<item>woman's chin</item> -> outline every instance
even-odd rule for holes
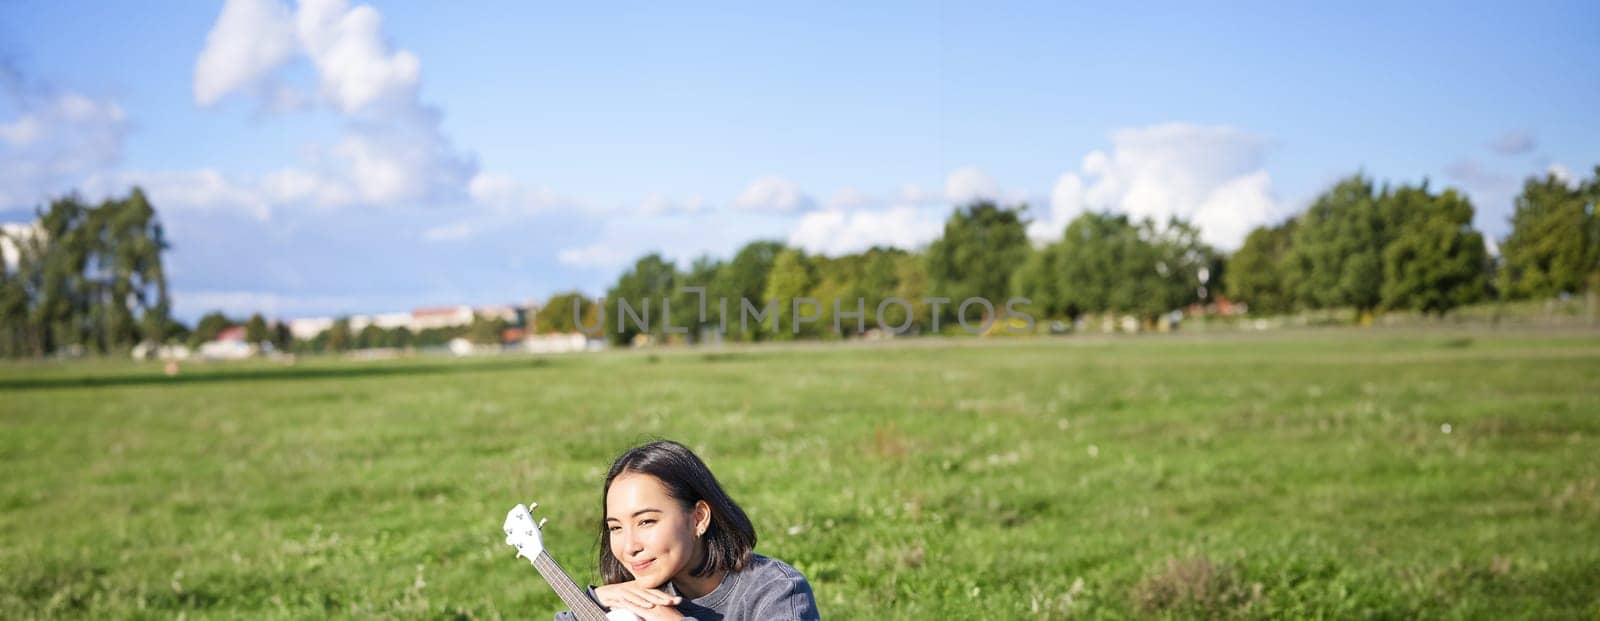
[[[659,576],[652,572],[648,572],[643,575],[635,575],[635,579],[636,585],[645,588],[659,589],[668,581],[666,576]]]

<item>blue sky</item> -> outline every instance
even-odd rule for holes
[[[94,198],[138,183],[149,191],[173,238],[168,260],[180,316],[191,318],[212,308],[286,316],[401,310],[429,304],[519,302],[574,288],[598,294],[630,259],[654,249],[684,261],[704,252],[725,257],[746,240],[772,237],[831,255],[881,243],[914,247],[932,238],[953,204],[977,196],[1029,202],[1035,238],[1048,239],[1083,208],[1190,217],[1220,246],[1235,245],[1249,228],[1293,214],[1332,180],[1358,170],[1394,182],[1426,179],[1470,194],[1483,231],[1500,238],[1521,178],[1554,170],[1581,177],[1600,161],[1600,41],[1600,5],[1584,3],[1231,4],[1226,8],[1149,4],[1134,8],[1027,4],[806,4],[802,6],[623,4],[597,9],[495,1],[441,9],[439,5],[249,0],[223,3],[0,2],[0,221],[25,221],[44,198],[74,189]]]

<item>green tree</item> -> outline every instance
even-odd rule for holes
[[[1290,219],[1276,226],[1260,226],[1250,232],[1239,249],[1231,257],[1225,291],[1229,297],[1247,304],[1253,314],[1282,314],[1295,310],[1294,286],[1285,267],[1289,258],[1296,220]]]
[[[196,326],[189,336],[189,346],[193,348],[216,339],[223,330],[237,324],[224,315],[221,311],[214,311],[201,317]]]
[[[778,255],[767,281],[767,287],[760,300],[775,300],[777,304],[771,315],[767,317],[763,325],[776,340],[791,340],[798,337],[806,337],[819,335],[820,321],[802,324],[796,329],[794,322],[794,305],[796,299],[810,297],[818,281],[815,268],[803,251],[791,248],[783,251]],[[807,318],[815,315],[820,317],[820,308],[814,308],[809,304],[803,304],[799,312]]]
[[[1022,266],[1013,274],[1011,284],[1011,295],[1029,299],[1033,311],[1046,318],[1070,316],[1066,299],[1061,289],[1063,280],[1058,270],[1061,263],[1062,243],[1057,240],[1029,253]]]
[[[484,345],[500,345],[503,340],[503,335],[508,323],[500,317],[488,317],[476,314],[468,329],[467,338],[475,344]]]
[[[1364,314],[1377,308],[1382,299],[1383,275],[1383,253],[1386,242],[1384,219],[1373,183],[1358,173],[1341,181],[1317,197],[1295,226],[1292,237],[1289,267],[1290,279],[1295,282],[1294,297],[1314,308],[1349,306]]]
[[[1148,321],[1162,314],[1201,301],[1201,272],[1219,271],[1218,253],[1201,241],[1199,229],[1185,220],[1174,217],[1161,226],[1148,219],[1141,223],[1141,233],[1138,238],[1152,264],[1143,266],[1137,279],[1144,283],[1135,309]]]
[[[1134,312],[1139,295],[1139,282],[1146,270],[1151,254],[1139,235],[1138,227],[1124,215],[1105,212],[1085,212],[1069,223],[1051,258],[1057,278],[1052,305],[1073,319],[1085,313]]]
[[[294,338],[288,323],[282,320],[278,320],[273,322],[271,330],[271,342],[275,350],[281,352],[286,352],[291,350],[294,346]]]
[[[990,201],[979,201],[956,209],[946,221],[942,237],[930,244],[927,258],[931,292],[936,295],[951,298],[951,303],[939,309],[944,318],[954,321],[958,306],[964,299],[982,297],[999,307],[1005,302],[1013,272],[1023,265],[1029,250],[1025,229],[1027,206],[1001,207]]]
[[[759,309],[765,302],[764,298],[768,277],[778,256],[785,248],[781,242],[764,240],[746,243],[718,272],[711,286],[710,294],[713,299],[724,298],[728,300],[727,322],[729,337],[734,340],[749,341],[763,340],[767,335],[755,324],[741,330],[739,322],[743,299]]]
[[[89,209],[73,194],[50,202],[49,208],[39,211],[38,218],[38,285],[31,320],[40,336],[40,353],[54,351],[64,346],[84,343],[87,337],[87,321],[90,295],[86,270],[92,245],[88,227]]]
[[[651,253],[637,260],[632,268],[620,275],[617,283],[607,293],[604,310],[608,336],[615,345],[629,345],[638,334],[647,333],[657,337],[661,336],[662,316],[661,307],[663,298],[673,295],[677,279],[677,273],[673,264],[667,261],[659,253]],[[624,303],[637,315],[637,319],[619,312],[619,307]],[[648,324],[641,329],[640,322]]]
[[[699,342],[704,330],[717,330],[720,325],[716,297],[712,291],[718,276],[724,267],[722,262],[708,255],[696,259],[687,271],[676,275],[674,287],[670,296],[671,325],[675,330],[680,328],[686,330],[681,336],[691,343]],[[687,291],[685,288],[699,287],[700,291]],[[738,307],[730,307],[730,312],[736,311]],[[702,303],[704,307],[704,313],[702,318]]]
[[[1596,167],[1594,177],[1575,188],[1553,174],[1541,178],[1528,178],[1515,202],[1511,234],[1499,245],[1503,261],[1500,289],[1511,298],[1547,298],[1564,292],[1575,293],[1583,289],[1586,281],[1600,268],[1600,226],[1596,214],[1596,204],[1600,194],[1600,167]]]
[[[267,323],[263,316],[259,312],[251,315],[245,324],[245,338],[248,343],[256,345],[269,340],[270,336]]]
[[[551,333],[566,334],[581,331],[577,322],[580,318],[585,326],[595,326],[599,308],[595,301],[576,291],[554,294],[548,301],[535,315],[534,328],[535,333],[547,334]]]
[[[340,317],[335,320],[330,328],[326,331],[325,350],[332,352],[343,352],[349,350],[354,345],[352,331],[348,317]]]
[[[1432,195],[1424,182],[1421,186],[1403,186],[1384,195],[1383,203],[1391,239],[1384,249],[1383,260],[1384,274],[1382,291],[1383,307],[1390,309],[1407,309],[1442,315],[1454,307],[1480,300],[1487,292],[1486,278],[1488,259],[1482,235],[1472,228],[1473,208],[1468,199],[1452,190]]]

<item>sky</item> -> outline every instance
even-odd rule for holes
[[[173,244],[165,258],[178,317],[189,320],[211,310],[285,318],[405,310],[422,306],[534,302],[571,289],[598,296],[637,256],[656,251],[685,265],[702,254],[726,259],[749,240],[775,239],[829,256],[886,244],[915,250],[937,237],[953,207],[981,197],[1026,206],[1035,243],[1057,239],[1070,219],[1088,209],[1191,219],[1218,248],[1234,249],[1251,228],[1290,218],[1337,179],[1359,171],[1380,181],[1458,189],[1473,199],[1476,226],[1493,241],[1505,237],[1514,197],[1528,175],[1587,176],[1600,162],[1600,3],[1230,3],[1225,7],[1140,2],[1139,7],[1008,3],[792,3],[788,6],[486,2],[452,5],[327,0],[109,3],[0,0],[0,222],[25,223],[49,199],[72,191],[92,200],[145,188]]]

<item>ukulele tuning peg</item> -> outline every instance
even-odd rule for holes
[[[542,529],[547,521],[547,518],[540,518],[542,519],[538,522],[538,526],[541,530]]]

